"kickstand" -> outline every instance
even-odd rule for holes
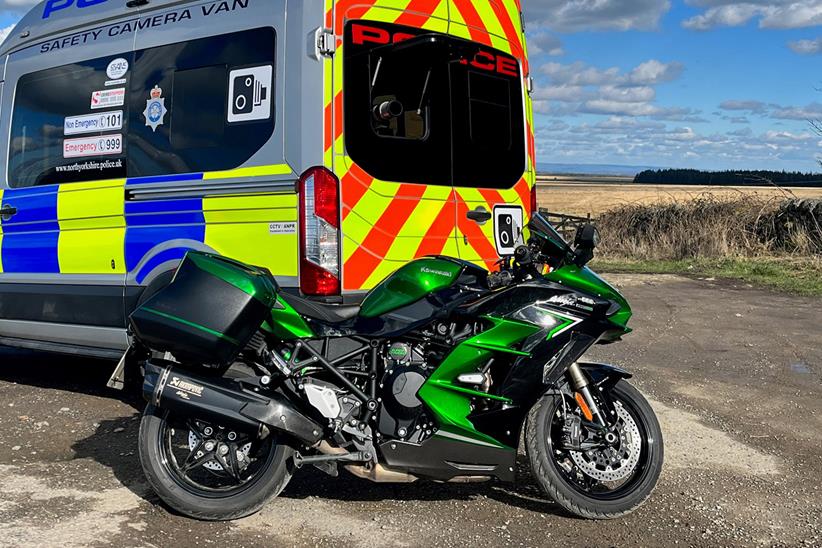
[[[130,346],[123,355],[118,363],[118,364],[107,382],[107,387],[117,390],[123,390],[125,387],[126,376],[125,378],[125,368],[127,360],[132,350]]]

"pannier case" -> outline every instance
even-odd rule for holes
[[[268,270],[250,266],[215,255],[189,251],[183,260],[171,284],[139,306],[130,318],[131,327],[141,340],[158,350],[170,352],[181,362],[192,362],[218,366],[229,365],[246,345],[267,317],[276,300],[279,288]]]

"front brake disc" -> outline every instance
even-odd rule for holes
[[[601,482],[615,482],[625,479],[634,471],[639,459],[641,447],[639,430],[635,421],[620,402],[615,402],[614,406],[617,413],[617,431],[619,435],[619,441],[614,447],[583,452],[575,451],[569,451],[570,457],[581,472]]]

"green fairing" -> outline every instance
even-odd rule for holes
[[[266,331],[272,334],[282,340],[291,340],[305,338],[312,338],[316,336],[297,311],[284,300],[278,297],[277,304],[271,309],[271,318],[261,327]]]
[[[587,267],[580,268],[575,265],[567,265],[544,276],[549,280],[586,293],[615,301],[622,308],[609,319],[618,326],[628,331],[627,324],[632,315],[631,307],[619,291]]]
[[[505,399],[469,389],[458,383],[457,379],[460,374],[478,372],[497,353],[501,352],[519,355],[529,355],[511,348],[518,343],[541,330],[540,326],[494,317],[483,317],[492,323],[492,327],[456,346],[420,389],[418,395],[433,413],[440,428],[446,431],[464,436],[482,444],[490,444],[496,447],[511,449],[493,438],[477,431],[467,417],[471,412],[471,402],[473,398],[487,398],[506,401]]]
[[[189,251],[184,260],[190,260],[200,269],[213,275],[234,286],[268,306],[273,306],[277,293],[277,286],[267,271],[253,267],[244,264],[227,258],[206,253]]]
[[[363,301],[360,316],[367,318],[374,318],[411,304],[434,292],[448,287],[454,283],[462,270],[462,266],[457,263],[439,259],[427,258],[412,261],[399,269],[373,289]]]

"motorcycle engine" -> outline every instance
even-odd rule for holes
[[[388,345],[385,355],[385,372],[380,383],[381,400],[383,404],[378,420],[378,429],[382,437],[419,443],[431,435],[433,425],[426,413],[425,407],[416,395],[430,374],[424,348],[420,345],[398,342]]]

